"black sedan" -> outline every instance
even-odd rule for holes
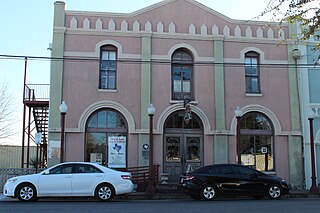
[[[193,198],[199,200],[201,199],[206,200],[213,200],[219,196],[251,196],[258,199],[263,198],[265,195],[271,199],[279,199],[284,194],[289,193],[289,187],[285,180],[274,175],[269,175],[243,165],[233,164],[217,164],[202,167],[184,176],[181,176],[180,183],[181,188]]]

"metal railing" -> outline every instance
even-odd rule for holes
[[[25,84],[24,95],[24,100],[31,101],[44,101],[49,100],[50,90],[50,84],[27,84],[26,86]]]
[[[149,176],[149,166],[142,166],[138,167],[131,167],[121,170],[122,171],[127,171],[131,173],[132,177],[132,182],[137,185],[137,191],[145,191],[148,184]],[[159,182],[159,169],[160,165],[158,164],[154,164],[153,167],[154,170],[153,171],[154,177],[152,177],[153,183],[156,184]]]

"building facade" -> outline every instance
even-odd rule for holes
[[[320,88],[320,61],[319,59],[320,51],[315,48],[319,41],[316,37],[312,37],[308,40],[298,42],[295,49],[296,51],[296,68],[298,77],[299,94],[301,114],[303,141],[303,147],[305,178],[306,189],[309,189],[312,184],[312,159],[314,160],[315,166],[315,173],[316,183],[318,186],[320,175],[320,96],[319,92]],[[301,34],[300,25],[293,25],[289,27],[294,31],[293,35]],[[311,156],[311,142],[312,138],[314,143],[314,157]],[[310,122],[309,118],[312,118],[311,123]],[[309,131],[312,127],[312,132]],[[313,134],[311,139],[311,133]]]
[[[296,69],[287,65],[295,62],[291,52],[295,47],[285,40],[289,38],[289,28],[284,24],[280,30],[275,23],[267,26],[265,22],[250,22],[231,19],[193,0],[165,0],[132,13],[124,14],[101,12],[67,11],[64,2],[55,2],[52,55],[55,59],[51,66],[48,165],[59,162],[59,155],[61,134],[59,106],[63,100],[69,105],[65,121],[65,145],[64,149],[66,161],[96,161],[114,168],[121,168],[148,165],[149,137],[149,118],[147,110],[151,102],[156,107],[153,123],[153,160],[160,165],[160,171],[169,174],[169,181],[175,182],[186,167],[196,168],[210,164],[237,162],[237,147],[240,151],[241,163],[265,172],[279,175],[288,180],[293,188],[302,188],[304,180],[302,140]],[[239,148],[237,144],[237,119],[234,113],[238,105],[241,110]]]

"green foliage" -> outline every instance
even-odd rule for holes
[[[300,23],[301,33],[297,39],[303,40],[307,40],[313,37],[316,39],[320,39],[320,0],[270,0],[264,11],[261,13],[260,17],[268,15],[272,15],[271,21],[295,23],[295,22]],[[320,48],[320,43],[318,43],[317,48]]]

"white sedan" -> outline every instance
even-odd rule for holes
[[[7,180],[3,189],[3,194],[8,197],[17,198],[22,201],[33,201],[41,197],[96,197],[102,201],[109,201],[116,195],[124,194],[132,192],[133,188],[133,184],[131,180],[131,173],[117,171],[95,163],[81,162],[68,162],[59,164],[45,170],[41,173],[14,177]]]

